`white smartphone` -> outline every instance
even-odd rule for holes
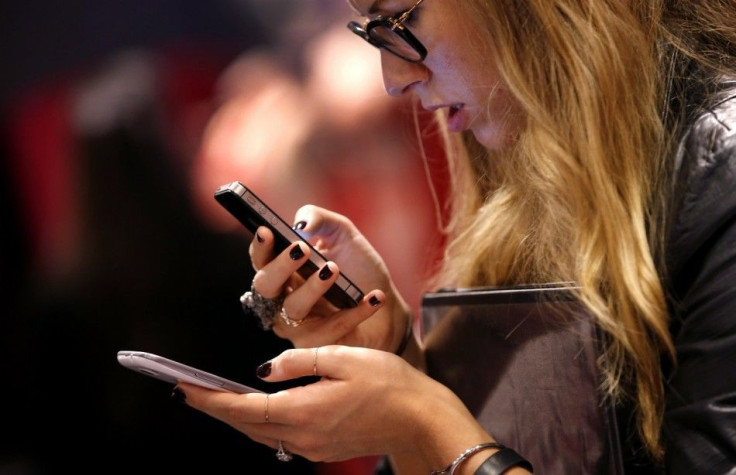
[[[297,270],[301,276],[306,278],[327,263],[327,259],[302,237],[251,190],[238,181],[220,186],[215,192],[215,199],[253,234],[259,226],[268,226],[273,232],[275,237],[274,250],[280,252],[287,248],[292,242],[303,241],[308,245],[311,252],[308,260]],[[363,298],[364,292],[340,271],[338,278],[325,294],[325,298],[339,308],[349,308],[357,306]]]
[[[122,350],[117,353],[118,362],[123,366],[140,373],[175,385],[180,382],[190,383],[211,389],[242,394],[242,393],[263,392],[259,390],[184,364],[152,353],[137,351]]]

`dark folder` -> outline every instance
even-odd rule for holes
[[[599,391],[600,376],[596,363],[600,350],[598,334],[588,315],[574,297],[569,283],[551,283],[539,285],[448,290],[424,294],[422,301],[421,335],[425,344],[429,375],[451,388],[464,402],[484,427],[500,442],[514,449],[533,463],[536,473],[553,474],[623,474],[614,407]]]

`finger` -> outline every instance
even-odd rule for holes
[[[319,347],[294,349],[287,350],[271,360],[261,365],[257,370],[257,374],[261,379],[272,382],[277,382],[309,376],[326,376],[320,373],[319,364],[319,352],[322,351],[324,358],[327,346],[323,347]]]
[[[293,319],[300,320],[307,316],[311,311],[315,305],[329,289],[339,276],[339,267],[332,261],[328,262],[315,272],[300,286],[292,291],[283,303],[283,307],[287,310],[288,315]],[[332,312],[336,311],[333,307]]]
[[[265,363],[258,368],[257,375],[262,379],[272,382],[276,382],[310,376],[321,376],[333,379],[343,379],[350,375],[345,373],[345,368],[350,368],[350,363],[356,355],[363,352],[377,351],[363,348],[338,345],[329,345],[319,347],[292,349],[286,350],[273,359]]]
[[[330,319],[328,327],[325,329],[326,337],[330,338],[330,341],[340,341],[349,333],[353,332],[357,326],[367,320],[383,307],[386,299],[385,292],[375,289],[365,295],[359,304],[353,308],[345,311],[339,316],[334,316]]]
[[[379,290],[374,290],[366,295],[356,308],[343,310],[322,317],[314,318],[316,311],[312,308],[310,317],[296,327],[290,327],[283,323],[282,318],[279,318],[273,328],[274,333],[280,337],[290,339],[296,348],[300,348],[324,345],[341,341],[345,336],[354,331],[357,326],[371,317],[385,304],[385,294]],[[287,304],[285,300],[283,307],[288,317],[294,320],[305,317],[298,317],[289,310],[291,303]],[[296,294],[299,288],[289,296]]]
[[[225,423],[242,432],[255,441],[275,449],[278,445],[283,429],[278,422],[283,417],[279,414],[274,419],[274,413],[278,404],[273,402],[284,396],[283,392],[273,394],[261,393],[249,393],[241,395],[212,390],[185,383],[179,383],[175,389],[183,396],[183,402],[189,406]]]
[[[284,284],[305,262],[310,254],[310,250],[307,244],[302,242],[297,242],[292,244],[274,259],[256,272],[253,281],[253,287],[263,296],[269,298],[275,298],[281,295],[284,289]]]
[[[203,388],[199,386],[180,382],[177,387],[184,395],[184,401],[188,406],[201,411],[219,420],[229,424],[252,424],[265,422],[265,393],[253,393],[239,394]]]
[[[296,222],[300,223],[300,228],[299,232],[303,237],[308,238],[317,235],[326,236],[342,229],[346,229],[351,222],[348,218],[335,212],[313,205],[305,205],[298,209],[295,215]]]
[[[256,230],[249,246],[249,255],[253,268],[257,271],[263,267],[273,259],[273,254],[274,236],[272,231],[268,228],[264,226],[260,226]]]

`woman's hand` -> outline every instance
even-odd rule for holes
[[[318,382],[285,390],[269,395],[254,393],[240,395],[210,390],[182,383],[177,387],[185,393],[185,401],[188,405],[224,422],[258,442],[277,449],[281,440],[284,449],[313,461],[338,461],[375,454],[399,454],[416,460],[429,471],[446,465],[465,449],[489,438],[455,394],[393,354],[368,349],[334,345],[318,348],[288,350],[258,368],[258,375],[267,381],[276,382],[316,375],[322,376]]]
[[[296,348],[335,344],[340,344],[395,351],[404,335],[411,313],[409,307],[397,291],[383,260],[349,219],[336,213],[309,204],[296,212],[296,221],[305,225],[298,230],[320,253],[330,260],[323,269],[319,269],[306,280],[296,272],[307,259],[310,251],[308,246],[295,242],[278,256],[273,255],[273,234],[267,227],[258,229],[249,249],[252,264],[257,271],[253,281],[253,288],[265,298],[283,297],[282,308],[291,321],[304,321],[299,326],[289,326],[277,317],[273,329],[278,336],[289,339]],[[367,293],[357,307],[348,309],[337,309],[322,296],[337,279],[340,270],[351,280]]]

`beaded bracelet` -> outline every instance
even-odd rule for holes
[[[432,471],[430,475],[442,475],[444,474],[453,475],[456,469],[470,456],[482,450],[493,448],[495,448],[503,450],[506,447],[501,444],[493,442],[479,444],[468,449],[463,452],[448,466],[440,470]]]
[[[523,467],[533,474],[533,467],[531,463],[522,457],[512,449],[503,447],[500,451],[493,454],[482,463],[474,473],[474,475],[500,475],[504,473],[509,469],[516,466]]]

